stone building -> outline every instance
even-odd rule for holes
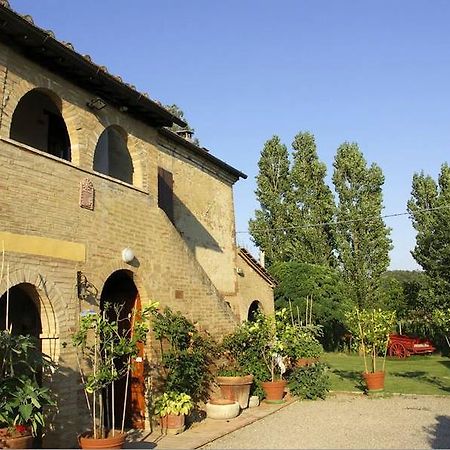
[[[58,41],[53,34],[34,25],[31,17],[18,15],[2,0],[0,7],[0,250],[4,252],[3,276],[0,280],[0,327],[5,327],[7,292],[10,304],[9,319],[15,333],[30,333],[39,337],[43,348],[60,366],[50,386],[59,397],[59,412],[53,422],[54,430],[46,434],[44,446],[69,447],[74,445],[76,433],[84,429],[87,416],[71,337],[78,325],[80,310],[99,307],[103,298],[118,297],[130,307],[154,300],[177,310],[216,336],[232,331],[236,324],[252,315],[257,304],[266,312],[273,312],[273,280],[249,253],[236,247],[233,184],[245,175],[193,143],[189,138],[168,130],[173,124],[186,125],[158,103],[94,63],[89,56],[76,53],[71,44]],[[141,398],[132,414],[142,418],[132,426],[144,426],[145,407]]]

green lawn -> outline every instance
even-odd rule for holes
[[[386,369],[385,392],[390,393],[417,394],[450,395],[450,359],[446,357],[434,356],[412,356],[402,359],[387,358]],[[360,382],[364,367],[363,358],[357,355],[341,353],[326,353],[322,359],[330,366],[331,387],[332,391],[345,391],[352,392],[365,390]],[[380,360],[380,369],[382,364]]]

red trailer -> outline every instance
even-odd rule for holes
[[[388,353],[390,357],[404,358],[416,354],[429,354],[433,353],[436,349],[433,344],[429,339],[425,338],[424,339],[397,334],[391,334],[388,346]]]

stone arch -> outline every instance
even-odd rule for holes
[[[256,317],[257,312],[259,311],[264,312],[264,310],[262,304],[259,300],[253,300],[248,307],[247,318],[248,321],[254,321]]]
[[[64,121],[70,141],[71,153],[71,162],[76,165],[79,165],[80,159],[80,132],[81,128],[79,115],[77,111],[77,107],[64,99],[64,93],[59,93],[57,87],[52,81],[41,76],[35,85],[26,80],[22,79],[11,87],[7,88],[5,94],[6,101],[5,101],[0,131],[2,135],[10,137],[11,131],[11,126],[14,113],[20,101],[25,95],[34,90],[39,90],[46,93],[55,102]]]
[[[146,173],[146,154],[141,141],[128,131],[129,123],[124,123],[119,114],[109,114],[108,116],[104,115],[97,123],[89,137],[88,148],[91,148],[91,167],[94,167],[95,149],[103,132],[110,127],[114,127],[121,130],[127,137],[127,148],[132,160],[133,170],[132,182],[128,183],[142,189],[145,186],[144,173]]]
[[[39,303],[38,307],[41,325],[40,336],[43,351],[49,355],[56,363],[59,358],[61,337],[61,330],[68,330],[68,319],[66,314],[65,303],[66,303],[57,286],[40,273],[27,269],[19,268],[9,273],[9,284],[5,275],[0,285],[0,296],[3,296],[8,290],[18,286],[22,286],[27,285],[27,289],[33,289],[37,296],[32,296],[34,301]]]
[[[142,306],[144,306],[148,303],[149,299],[148,294],[144,281],[139,272],[136,271],[134,267],[129,264],[122,262],[113,263],[103,266],[102,270],[97,272],[97,274],[91,278],[87,273],[89,279],[98,291],[100,297],[102,287],[104,286],[108,278],[115,272],[123,270],[131,272],[133,277],[133,280],[140,295]]]
[[[128,148],[128,135],[124,129],[116,125],[111,125],[103,130],[98,140],[94,151],[93,166],[93,170],[130,184],[133,184],[133,177],[134,167],[132,158]]]

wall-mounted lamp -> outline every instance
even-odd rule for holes
[[[135,257],[135,255],[132,249],[128,247],[122,250],[122,260],[127,263],[131,262]]]
[[[98,97],[96,97],[87,102],[87,106],[92,109],[100,110],[106,107],[106,103],[100,98]]]
[[[83,299],[86,298],[87,292],[87,279],[85,275],[80,271],[77,271],[77,295],[79,299]]]

